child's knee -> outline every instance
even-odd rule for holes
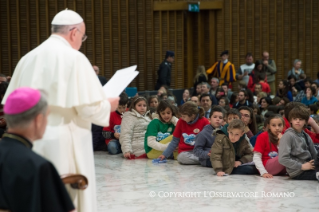
[[[179,153],[177,157],[177,161],[182,164],[186,161],[185,160],[186,156],[185,158],[186,155],[182,152],[183,153]]]
[[[116,141],[110,141],[107,146],[109,154],[117,154],[121,153],[119,151],[120,146],[119,145]]]

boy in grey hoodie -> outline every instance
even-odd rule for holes
[[[194,155],[198,157],[201,165],[205,167],[212,167],[210,159],[210,151],[215,139],[213,132],[221,128],[223,121],[225,117],[225,110],[220,106],[214,106],[211,108],[210,117],[210,124],[205,126],[201,132],[196,136],[195,141],[194,151]]]
[[[310,114],[306,107],[295,107],[289,114],[289,120],[291,124],[290,128],[286,130],[279,143],[279,163],[286,167],[287,172],[292,179],[303,180],[319,180],[319,156],[315,148],[312,140],[309,135],[305,133],[303,129],[308,121]]]

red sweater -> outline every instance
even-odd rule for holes
[[[197,134],[201,131],[202,131],[203,127],[209,124],[209,122],[205,117],[201,117],[203,118],[199,118],[194,124],[187,124],[184,120],[180,119],[177,124],[174,131],[173,136],[180,139],[178,147],[178,153],[184,152],[185,151],[189,151],[193,150],[194,146],[195,145],[190,145],[184,142],[185,137],[186,139],[188,138],[194,141]]]
[[[317,134],[307,129],[304,129],[304,132],[308,134],[312,140],[314,144],[315,143],[319,143],[319,134]],[[288,128],[292,127],[291,126],[289,122],[286,118],[284,118],[285,124],[285,126],[282,132],[282,135]]]
[[[259,82],[260,85],[261,83],[262,88],[262,92],[264,92],[268,94],[272,91],[271,90],[269,84],[266,82]]]
[[[275,145],[269,141],[269,137],[268,132],[262,132],[257,138],[256,143],[254,149],[254,151],[258,152],[262,154],[262,161],[264,166],[266,166],[267,161],[270,159],[269,153],[272,151],[274,151],[278,153],[278,149],[276,145]]]
[[[110,117],[109,126],[103,128],[103,135],[105,139],[105,143],[108,144],[110,140],[115,139],[114,135],[115,131],[114,129],[115,125],[121,125],[122,117],[123,115],[116,111],[112,112],[111,111]]]
[[[254,86],[255,88],[254,77],[254,72],[253,70],[251,75],[249,75],[249,80],[247,86],[247,88],[253,92],[255,91]],[[266,75],[264,82],[265,83],[269,84],[267,82],[267,77]],[[262,84],[262,89],[263,89],[263,85]],[[261,84],[263,83],[259,83]],[[265,92],[264,90],[263,92]],[[270,91],[270,88],[269,89]]]

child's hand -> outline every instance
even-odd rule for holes
[[[210,156],[212,154],[210,152],[206,155]]]
[[[161,161],[166,158],[165,157],[164,155],[161,155],[158,157]]]
[[[317,125],[317,124],[313,118],[311,117],[309,117],[308,121],[308,125],[313,126],[313,124],[316,125]]]
[[[217,176],[224,176],[225,172],[219,172],[218,171]]]
[[[114,133],[114,137],[117,139],[119,139],[120,135],[119,133]]]
[[[312,160],[303,164],[302,165],[301,169],[304,170],[314,170],[315,166],[314,165],[314,160]]]
[[[236,168],[241,165],[243,164],[239,161],[235,161],[234,166]]]
[[[269,174],[270,173],[266,173],[261,176],[264,178],[273,178],[273,175]]]
[[[281,132],[278,136],[279,141],[283,135],[282,134]]]
[[[132,154],[129,152],[128,152],[124,154],[124,157],[128,159],[131,159],[132,158]]]
[[[282,137],[283,136],[281,132],[278,136],[279,141],[278,139],[278,146],[280,144],[280,140]]]

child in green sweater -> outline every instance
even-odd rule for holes
[[[172,133],[173,133],[178,120],[175,116],[175,111],[173,106],[168,100],[164,100],[159,103],[157,109],[157,113],[160,118],[153,119],[148,126],[145,136],[144,145],[145,151],[149,159],[154,159],[159,157],[167,147],[172,139]]]

